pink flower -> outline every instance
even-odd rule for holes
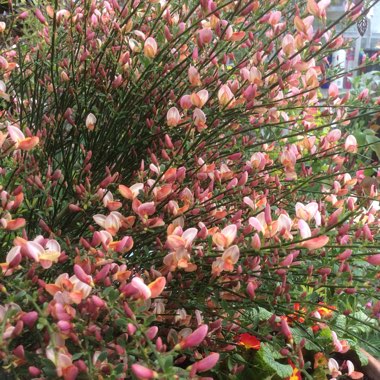
[[[330,4],[331,0],[322,0],[318,3],[317,4],[315,0],[308,0],[307,3],[307,11],[313,15],[319,18],[326,18],[326,9]]]
[[[189,80],[192,86],[199,86],[203,83],[201,83],[200,75],[198,71],[195,67],[191,65],[188,70],[188,74]]]
[[[96,123],[97,119],[94,114],[90,113],[89,113],[86,118],[86,119],[85,123],[88,130],[93,131]]]
[[[206,122],[206,116],[202,110],[198,108],[196,108],[193,113],[193,117],[194,123],[197,128],[198,131],[200,131],[206,128],[207,127]]]
[[[285,336],[288,341],[292,340],[292,334],[286,319],[286,317],[282,317],[281,319],[280,330],[281,328],[281,333]]]
[[[191,366],[191,373],[203,372],[207,371],[211,369],[215,366],[219,359],[220,355],[219,353],[210,353],[208,356],[197,362]]]
[[[137,290],[139,294],[139,298],[146,300],[150,298],[152,293],[151,292],[150,288],[146,285],[142,279],[138,277],[134,277],[131,282],[131,285]]]
[[[92,288],[91,286],[79,280],[77,276],[75,275],[69,278],[69,275],[66,273],[62,273],[56,280],[54,284],[46,284],[45,289],[49,294],[53,296],[56,301],[62,304],[70,304],[74,303],[77,304],[81,303],[83,299],[87,298],[91,292]]]
[[[325,236],[321,236],[307,240],[301,243],[301,246],[310,250],[313,250],[321,248],[327,244],[329,240],[329,237]]]
[[[321,216],[319,211],[318,210],[318,204],[315,202],[310,202],[309,204],[305,205],[299,202],[297,202],[295,208],[297,217],[306,221],[309,221],[314,218],[317,226],[321,224]]]
[[[223,255],[215,260],[212,265],[212,274],[217,275],[218,275],[223,271],[225,271],[232,272],[234,268],[234,264],[236,264],[239,258],[240,254],[240,253],[239,249],[237,245],[234,245],[230,247],[225,251],[224,251]]]
[[[186,110],[191,108],[193,104],[192,101],[192,99],[190,95],[183,95],[180,100],[180,105],[182,109]]]
[[[209,97],[208,91],[204,89],[202,90],[201,90],[196,93],[192,93],[190,97],[191,104],[195,106],[195,107],[202,108],[207,101]]]
[[[354,380],[359,380],[363,379],[364,376],[363,373],[356,371],[355,372],[354,364],[349,360],[346,361],[347,369],[347,373],[350,378]]]
[[[264,212],[259,213],[256,217],[250,217],[249,220],[249,224],[253,227],[259,232],[262,232],[265,237],[272,237],[276,235],[279,229],[279,223],[277,220],[267,223]]]
[[[339,370],[339,365],[335,359],[331,358],[330,358],[328,362],[328,366],[330,374],[332,377],[332,379],[330,380],[336,380],[336,378],[342,374]]]
[[[379,254],[375,254],[367,257],[366,260],[368,263],[375,266],[379,266],[380,264],[380,252]]]
[[[154,38],[153,37],[149,37],[145,40],[144,47],[144,55],[149,58],[153,58],[156,56],[158,47],[157,48],[157,44]]]
[[[311,231],[309,225],[302,219],[301,218],[298,222],[298,228],[299,228],[302,239],[305,239],[311,237]]]
[[[162,292],[164,289],[166,285],[166,278],[161,276],[162,277],[159,277],[148,285],[149,290],[150,288],[151,294],[151,298],[155,298],[159,296]]]
[[[46,357],[53,362],[56,367],[57,375],[60,377],[64,377],[65,380],[75,380],[78,374],[78,369],[72,362],[71,356],[68,352],[66,348],[64,347],[57,349],[52,348],[54,347],[49,346],[46,350]]]
[[[14,269],[18,267],[18,266],[21,262],[22,258],[21,251],[21,247],[17,246],[11,249],[7,254],[5,263],[0,263],[0,266],[3,272],[6,276],[8,276],[12,274]]]
[[[213,33],[211,29],[202,29],[198,31],[199,41],[202,44],[200,45],[208,44],[212,41],[213,35]]]
[[[193,228],[188,229],[183,232],[181,228],[177,227],[173,232],[173,233],[168,236],[166,244],[167,247],[173,251],[164,257],[164,264],[172,270],[175,270],[177,267],[182,268],[186,271],[192,271],[196,269],[196,265],[191,263],[190,260],[191,259],[190,255],[192,243],[198,233],[197,229]]]
[[[146,335],[148,339],[153,340],[156,335],[157,335],[158,331],[158,327],[156,326],[152,326],[147,330]]]
[[[173,107],[169,109],[167,113],[167,125],[170,127],[174,127],[178,125],[181,119],[181,117],[177,108],[175,107]]]
[[[18,149],[25,150],[23,151],[28,151],[34,148],[39,142],[39,138],[36,136],[30,137],[26,137],[20,129],[12,125],[8,125],[8,127],[7,127],[9,135],[11,139],[15,144],[15,148]]]
[[[40,9],[37,8],[35,11],[35,15],[36,17],[42,24],[47,25],[46,19],[43,15]]]
[[[231,90],[228,85],[222,85],[218,92],[218,97],[220,105],[225,106],[233,101],[234,97],[234,96]]]
[[[220,233],[218,232],[213,235],[213,241],[218,247],[223,249],[229,247],[235,239],[236,237],[237,231],[237,227],[235,224],[231,224],[223,229]]]
[[[85,272],[81,266],[77,264],[75,264],[74,267],[74,272],[77,278],[82,282],[88,285],[93,286],[94,284],[91,276],[85,273]]]
[[[178,344],[175,346],[175,350],[179,350],[198,346],[205,338],[207,336],[208,330],[208,326],[206,325],[201,325],[201,326],[196,329],[196,330],[186,337]]]
[[[107,231],[113,235],[117,233],[121,226],[122,215],[118,212],[117,211],[113,211],[107,216],[106,216],[99,214],[94,215],[93,218],[95,222]]]
[[[339,89],[337,85],[333,82],[332,82],[329,87],[328,91],[329,97],[334,98],[336,98],[339,94]]]
[[[296,50],[295,47],[295,42],[294,37],[290,34],[286,34],[288,35],[285,35],[282,41],[282,49],[284,52],[286,56],[290,56],[294,54]]]
[[[249,71],[247,68],[245,68],[241,69],[240,73],[244,80],[246,80],[253,84],[261,85],[262,83],[262,75],[260,71],[254,66],[253,65]]]
[[[350,347],[347,342],[348,341],[343,340],[341,341],[339,340],[335,331],[331,331],[332,338],[335,351],[341,353],[346,353],[350,348]]]
[[[61,255],[61,250],[60,246],[56,240],[52,239],[46,241],[42,236],[38,236],[32,241],[25,241],[24,239],[20,238],[15,239],[15,244],[21,247],[21,250],[26,253],[28,257],[41,264],[44,269],[47,269],[51,267],[53,263],[57,263],[59,258]]]
[[[135,199],[144,188],[144,187],[143,183],[137,183],[129,187],[128,187],[124,185],[119,185],[119,188],[118,188],[121,195],[125,198],[131,200]]]
[[[173,233],[174,234],[169,235],[167,239],[167,243],[168,248],[175,250],[182,248],[190,248],[193,241],[196,238],[198,231],[196,228],[190,228],[181,233],[181,236]]]
[[[150,369],[139,364],[135,363],[136,364],[132,364],[131,369],[134,375],[140,380],[146,380],[153,379],[158,377],[158,374],[154,371]]]
[[[345,150],[350,153],[357,153],[358,149],[357,142],[356,138],[352,135],[350,135],[346,138],[345,143]]]

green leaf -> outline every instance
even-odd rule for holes
[[[318,351],[321,349],[309,339],[313,337],[313,333],[310,328],[305,331],[304,329],[296,327],[293,328],[291,328],[291,330],[295,343],[299,344],[302,339],[306,340],[305,341],[305,348],[310,351]]]
[[[267,320],[272,316],[272,313],[261,307],[258,307],[258,313],[259,319],[260,321]]]
[[[165,372],[170,370],[173,366],[173,357],[170,355],[162,359],[163,363],[163,369]]]
[[[364,366],[368,365],[368,359],[367,355],[366,355],[362,352],[358,346],[353,346],[355,347],[351,347],[356,353],[362,366]]]
[[[322,338],[326,339],[330,341],[332,341],[332,335],[331,331],[329,327],[324,327],[321,331],[319,335],[320,338]]]
[[[366,136],[363,132],[357,131],[354,134],[354,135],[357,141],[359,147],[360,146],[361,146],[366,144]]]
[[[127,322],[128,323],[126,319],[127,318],[117,318],[115,322],[116,326],[120,327],[124,327],[127,326]]]
[[[118,375],[119,374],[123,373],[124,369],[124,364],[119,364],[114,368],[113,372],[114,370],[114,373]]]
[[[85,354],[82,352],[77,353],[73,354],[72,359],[74,361],[79,359]]]
[[[340,315],[336,318],[335,323],[335,325],[341,330],[345,330],[346,328],[347,321],[345,316],[344,315]]]
[[[366,142],[372,145],[369,145],[370,149],[374,151],[379,159],[380,159],[380,139],[376,136],[367,134],[366,137]]]
[[[104,351],[98,356],[97,361],[102,362],[106,359],[107,359],[107,351]]]
[[[259,354],[261,353],[263,360],[271,370],[281,378],[283,379],[292,376],[293,369],[290,365],[286,364],[282,364],[275,360],[282,356],[278,352],[273,350],[273,348],[267,344],[262,344],[261,348],[258,352]]]

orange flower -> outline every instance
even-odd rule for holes
[[[319,368],[319,367],[326,368],[328,363],[328,361],[326,357],[322,352],[319,352],[314,355],[314,369]]]
[[[260,342],[256,337],[248,333],[242,333],[244,334],[240,334],[237,338],[238,342],[238,344],[243,346],[247,349],[250,349],[259,350],[260,348],[261,343]]]
[[[289,377],[285,379],[287,380],[302,380],[301,372],[300,371],[294,364],[290,359],[288,359],[288,363],[290,364],[293,369],[292,375]]]
[[[293,368],[293,372],[291,376],[290,377],[289,376],[287,380],[302,380],[301,372],[300,372],[298,368],[294,367]]]
[[[286,316],[287,322],[291,324],[292,322],[296,321],[300,323],[304,323],[305,319],[300,315],[306,314],[306,309],[302,307],[302,309],[299,303],[295,303],[294,305],[294,309],[295,313],[294,314],[290,314]]]
[[[336,309],[336,307],[328,305],[325,305],[321,303],[318,305],[322,305],[317,309],[318,312],[324,320],[325,319],[330,318],[333,314]]]

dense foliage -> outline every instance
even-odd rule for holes
[[[380,99],[369,89],[341,95],[333,80],[344,75],[341,69],[328,66],[328,55],[349,45],[333,28],[340,23],[342,32],[366,14],[376,1],[348,1],[346,13],[334,23],[325,19],[329,1],[245,0],[87,1],[65,2],[56,0],[54,4],[14,7],[0,27],[2,32],[1,73],[0,167],[1,204],[0,225],[1,258],[0,353],[3,370],[20,379],[154,379],[248,378],[298,379],[363,378],[352,362],[342,360],[339,355],[356,350],[364,365],[366,359],[359,347],[378,355],[380,305],[379,296],[379,175],[377,167],[380,140],[370,127],[380,110]],[[380,60],[375,55],[362,64],[372,65]]]

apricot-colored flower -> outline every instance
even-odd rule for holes
[[[121,226],[122,215],[118,212],[117,211],[113,211],[107,216],[99,214],[93,216],[94,221],[112,235],[114,235],[117,233]]]
[[[23,151],[28,151],[34,148],[39,142],[39,137],[35,136],[30,137],[26,137],[20,129],[14,126],[10,125],[7,127],[9,135],[11,139],[15,144],[15,148],[18,149],[25,150]]]
[[[53,263],[57,263],[59,258],[61,254],[61,249],[59,244],[56,240],[52,239],[46,240],[42,236],[38,236],[32,241],[27,241],[19,237],[15,239],[15,245],[19,247],[32,259],[36,262],[40,263],[43,268],[47,269],[51,267]]]
[[[236,264],[239,258],[240,254],[240,253],[239,249],[237,245],[233,245],[225,250],[222,256],[218,258],[213,262],[212,267],[212,274],[215,275],[219,275],[223,271],[232,272],[234,268],[234,264]]]
[[[178,125],[181,120],[181,117],[179,112],[177,108],[176,107],[172,107],[168,110],[167,115],[167,125],[170,127],[174,127]]]
[[[144,55],[149,58],[153,58],[156,56],[158,47],[157,48],[157,44],[154,38],[152,37],[148,37],[145,42],[144,47]]]
[[[90,113],[89,113],[86,118],[86,119],[85,123],[88,130],[92,131],[94,130],[97,119],[94,114]]]
[[[91,292],[92,288],[91,286],[79,280],[75,274],[69,278],[69,276],[67,273],[62,273],[56,280],[54,284],[46,284],[45,289],[48,293],[52,295],[57,302],[64,304],[71,304],[73,303],[78,304],[84,299],[88,297]]]
[[[222,85],[218,92],[218,96],[219,102],[222,106],[225,106],[234,100],[234,96],[231,90],[228,85]]]
[[[220,248],[226,248],[230,246],[235,239],[236,238],[237,230],[237,226],[234,224],[232,224],[227,226],[220,232],[218,232],[213,235],[213,242]]]
[[[66,379],[75,379],[78,373],[78,369],[72,362],[72,357],[67,350],[66,347],[58,348],[60,349],[55,349],[50,345],[46,350],[46,357],[53,362],[56,367],[57,375]]]
[[[348,152],[353,153],[357,153],[358,149],[357,141],[355,137],[352,135],[350,135],[346,138],[345,143],[345,150]]]

